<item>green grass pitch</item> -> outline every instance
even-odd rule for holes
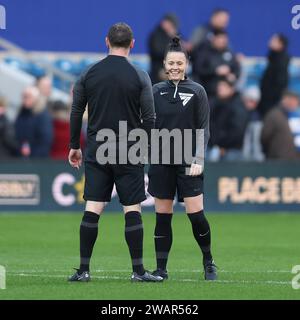
[[[0,265],[5,266],[7,275],[6,290],[0,290],[0,300],[9,299],[95,299],[99,300],[118,299],[197,299],[300,299],[300,290],[293,289],[291,283],[294,276],[291,272],[293,265],[300,265],[300,215],[294,214],[207,214],[212,231],[214,257],[219,269],[219,280],[215,282],[204,282],[200,252],[193,238],[190,223],[184,213],[176,213],[173,219],[173,245],[168,264],[169,279],[163,283],[131,283],[129,279],[131,272],[129,254],[124,237],[124,218],[122,214],[105,213],[100,219],[99,235],[94,251],[91,267],[92,282],[88,283],[67,283],[66,278],[73,272],[72,267],[77,267],[79,262],[78,235],[81,214],[67,214],[63,213],[47,214],[17,214],[8,213],[0,215]],[[153,238],[155,214],[143,214],[144,220],[144,257],[145,267],[150,270],[155,269],[155,256]]]

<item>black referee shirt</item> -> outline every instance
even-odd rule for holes
[[[207,95],[204,88],[199,84],[189,79],[182,80],[176,85],[171,81],[164,81],[154,85],[153,90],[155,104],[156,118],[155,129],[162,129],[166,128],[170,131],[173,129],[180,129],[183,135],[185,129],[192,129],[193,134],[192,141],[193,148],[192,153],[194,157],[200,154],[204,154],[209,138],[209,107]],[[199,146],[196,146],[196,129],[204,129],[204,145],[202,150],[198,149]],[[173,146],[171,140],[171,160],[173,147],[176,151],[176,146]],[[183,159],[181,164],[185,164]]]
[[[71,130],[71,135],[70,148],[75,149],[80,148],[80,135],[82,123],[82,117],[87,105],[88,107],[88,118],[87,141],[86,159],[90,161],[96,161],[96,149],[100,142],[96,142],[96,136],[98,131],[105,128],[113,130],[118,139],[119,127],[119,121],[127,121],[128,131],[137,128],[145,129],[150,137],[150,131],[154,126],[155,118],[154,105],[151,81],[147,73],[132,65],[125,57],[113,55],[108,55],[106,58],[88,68],[80,77],[76,83],[73,90],[73,102],[70,120]]]

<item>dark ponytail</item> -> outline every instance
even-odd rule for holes
[[[188,56],[187,52],[184,47],[183,47],[181,43],[180,38],[179,36],[174,36],[176,37],[173,37],[168,46],[165,52],[164,58],[166,58],[167,54],[170,52],[181,52],[185,55],[187,60],[188,60]]]

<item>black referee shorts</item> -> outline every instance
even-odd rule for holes
[[[185,197],[190,197],[197,196],[203,193],[203,174],[196,176],[192,176],[186,175],[186,167],[182,166],[174,165],[150,165],[148,174],[149,178],[148,192],[154,197],[161,199],[174,199],[177,191],[178,202],[183,202]]]
[[[117,194],[122,205],[127,206],[141,203],[146,199],[144,179],[144,165],[133,165],[129,164],[121,165],[101,165],[96,162],[85,161],[85,178],[84,199],[86,200],[102,202],[108,202],[111,200],[111,196],[114,184],[116,185]]]

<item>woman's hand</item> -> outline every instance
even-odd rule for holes
[[[190,168],[189,175],[192,176],[196,176],[201,175],[201,174],[203,171],[203,166],[199,164],[192,164]]]

